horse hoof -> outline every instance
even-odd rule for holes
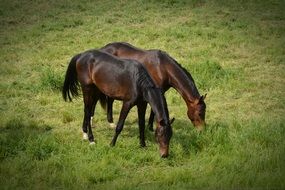
[[[147,147],[145,143],[142,143],[141,146],[141,148],[146,148]]]
[[[116,127],[115,123],[109,123],[110,127],[111,128],[115,128]]]
[[[87,133],[83,133],[83,140],[88,140],[88,134]]]
[[[114,147],[115,146],[113,142],[111,142],[110,145],[110,147]]]
[[[95,142],[93,140],[92,143],[91,141],[89,145],[95,145]]]

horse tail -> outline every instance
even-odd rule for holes
[[[107,106],[107,99],[108,97],[104,94],[102,93],[99,98],[99,102],[100,102],[102,108],[106,111],[107,107],[106,104]]]
[[[79,95],[78,90],[79,92],[79,83],[77,78],[76,63],[79,58],[81,55],[82,54],[78,54],[73,57],[72,58],[69,64],[67,69],[63,86],[62,91],[62,95],[64,100],[67,101],[67,99],[70,101],[72,101],[72,96],[75,97]]]

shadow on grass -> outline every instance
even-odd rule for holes
[[[229,133],[229,128],[226,123],[221,122],[217,122],[208,124],[205,130],[200,132],[190,123],[188,119],[176,119],[174,123],[172,124],[173,134],[172,138],[170,142],[170,149],[173,155],[178,154],[182,154],[186,156],[195,155],[201,152],[206,151],[213,151],[214,153],[219,152],[228,151],[233,148]],[[129,121],[131,122],[126,122],[123,130],[121,135],[123,135],[128,138],[137,139],[137,144],[139,147],[139,128],[136,120]],[[155,136],[155,132],[149,130],[146,125],[145,132],[145,139],[148,147],[151,144],[156,144]]]
[[[13,119],[6,123],[5,127],[1,129],[0,134],[0,143],[1,147],[0,154],[0,161],[2,161],[9,158],[14,157],[22,153],[27,154],[34,159],[38,160],[42,160],[46,159],[52,155],[56,151],[58,146],[56,140],[51,133],[52,127],[47,125],[40,125],[32,121],[26,121],[23,119]]]
[[[210,124],[207,125],[206,129],[200,132],[196,130],[196,129],[191,123],[190,125],[188,120],[181,120],[177,119],[176,121],[175,119],[175,123],[173,126],[173,136],[172,141],[171,143],[179,145],[183,149],[183,153],[187,155],[194,154],[201,152],[206,149],[214,148],[218,148],[220,146],[224,147],[224,146],[229,144],[230,142],[229,136],[228,133],[228,127],[224,124],[219,122]]]
[[[195,127],[187,120],[180,119],[176,119],[174,123],[172,124],[173,134],[170,144],[171,147],[176,147],[178,146],[182,148],[182,153],[188,155],[193,154],[197,154],[205,149],[214,148],[225,147],[230,144],[230,139],[228,133],[228,127],[226,124],[219,122],[208,124],[205,130],[201,132],[197,131]],[[126,123],[124,129],[123,133],[128,137],[133,138],[139,138],[139,130],[138,125],[135,121],[130,123]],[[155,133],[149,130],[146,125],[145,132],[145,140],[151,143],[156,143],[155,137]]]

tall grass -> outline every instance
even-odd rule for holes
[[[104,1],[41,1],[10,1],[2,0],[0,4],[0,82],[0,185],[1,189],[147,189],[284,189],[285,163],[285,129],[284,123],[285,107],[284,28],[285,14],[283,1],[206,1],[166,0],[152,1],[140,0],[130,1],[126,0],[115,2],[110,0]],[[201,94],[206,94],[207,111],[206,115],[207,127],[203,132],[196,131],[187,117],[184,101],[175,90],[171,89],[166,93],[170,116],[175,118],[169,158],[160,159],[153,132],[146,130],[146,138],[147,148],[140,148],[139,144],[136,109],[131,110],[122,133],[116,146],[112,148],[108,146],[114,131],[108,127],[105,111],[97,105],[93,131],[96,144],[91,146],[80,138],[83,115],[83,105],[82,98],[75,99],[72,103],[65,103],[62,99],[60,91],[68,63],[74,54],[92,48],[98,48],[112,41],[126,41],[142,48],[151,49],[157,48],[166,51],[191,73]],[[117,121],[121,103],[115,102],[114,115]]]

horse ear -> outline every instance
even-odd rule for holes
[[[165,121],[163,119],[159,121],[159,124],[162,126],[166,126],[167,125]],[[170,123],[171,124],[174,122],[175,118],[173,118],[169,121]]]
[[[204,101],[207,95],[207,94],[203,95],[202,95],[199,100],[199,102],[200,102]]]
[[[173,118],[170,120],[170,124],[172,124],[175,120],[175,118]]]
[[[161,126],[165,126],[165,121],[163,119],[159,121],[159,125]]]

